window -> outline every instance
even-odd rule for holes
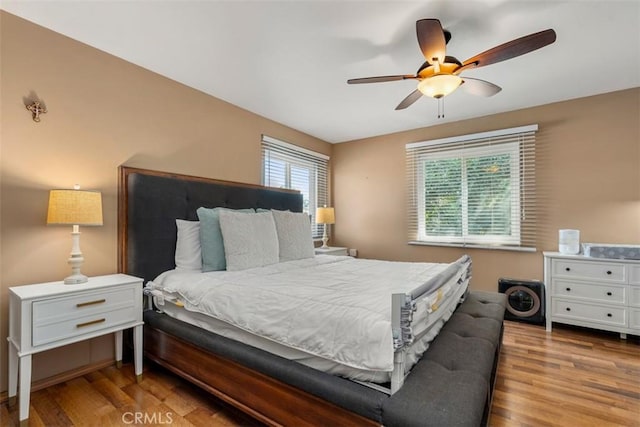
[[[408,218],[410,243],[511,248],[533,248],[535,244],[535,199],[534,148],[536,125],[424,142],[406,144],[408,183]]]
[[[266,186],[299,190],[303,196],[303,211],[310,215],[313,238],[322,238],[323,229],[321,224],[316,224],[315,218],[316,208],[321,207],[328,204],[328,195],[327,182],[329,157],[323,154],[315,152],[263,135],[262,140],[262,183]]]

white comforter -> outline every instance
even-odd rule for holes
[[[180,270],[171,270],[160,275],[150,286],[176,295],[188,310],[205,314],[234,325],[252,333],[288,346],[355,368],[376,371],[392,371],[394,351],[391,328],[391,294],[409,292],[446,268],[448,264],[394,262],[357,259],[325,255],[303,260],[285,262],[265,267],[233,272],[224,271],[204,273]],[[426,298],[424,304],[428,307],[418,308],[418,312],[428,313],[435,300]]]

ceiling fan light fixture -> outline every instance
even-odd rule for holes
[[[448,95],[457,89],[462,84],[462,78],[453,74],[439,74],[421,80],[418,84],[418,90],[424,95],[438,99]]]

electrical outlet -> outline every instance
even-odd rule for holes
[[[348,250],[349,256],[353,257],[357,257],[358,253],[358,250],[353,248],[352,248]]]

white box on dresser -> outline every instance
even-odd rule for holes
[[[547,291],[546,296],[546,306],[548,311],[546,317],[546,330],[551,331],[553,322],[562,323],[616,332],[623,338],[629,333],[640,336],[640,260],[629,260],[594,258],[580,255],[567,255],[555,252],[544,252],[544,279]]]
[[[28,420],[31,374],[31,356],[36,353],[111,333],[115,333],[115,359],[119,364],[122,359],[122,330],[134,327],[134,360],[136,376],[139,380],[142,372],[142,279],[122,274],[104,276],[90,277],[87,283],[71,285],[66,285],[62,281],[12,287],[9,289],[9,385],[8,396],[11,403],[15,400],[19,378],[19,419],[22,425]]]

